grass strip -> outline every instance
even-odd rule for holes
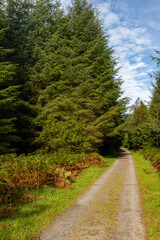
[[[104,167],[98,167],[92,166],[87,169],[83,170],[82,172],[76,179],[72,184],[74,188],[72,189],[54,189],[52,186],[48,187],[44,187],[37,190],[32,190],[30,195],[34,194],[38,200],[25,204],[19,204],[17,212],[13,212],[12,217],[7,216],[1,220],[0,225],[0,240],[19,240],[32,239],[36,236],[52,222],[57,216],[74,203],[77,197],[78,196],[87,190],[87,189],[114,161],[117,157],[105,157],[106,163]]]
[[[143,202],[145,217],[144,215],[146,228],[148,235],[148,239],[151,240],[156,240],[160,239],[160,176],[153,167],[149,161],[144,158],[142,154],[135,152],[131,151],[131,153],[135,161],[135,164],[139,181],[142,198],[142,204]]]

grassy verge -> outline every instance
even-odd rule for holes
[[[139,153],[134,153],[132,150],[131,153],[135,161],[140,187],[142,195],[142,201],[144,206],[145,216],[145,222],[149,240],[156,240],[160,239],[160,175],[155,170],[149,161],[144,159],[143,155]]]
[[[44,229],[61,213],[68,207],[73,204],[77,197],[79,195],[86,191],[90,184],[94,182],[114,161],[116,157],[105,157],[106,163],[104,167],[96,167],[92,166],[87,169],[83,170],[82,172],[76,179],[72,184],[74,188],[72,189],[54,189],[52,186],[48,187],[44,187],[37,190],[31,190],[31,200],[34,195],[36,200],[29,203],[23,204],[18,205],[15,212],[11,212],[11,216],[6,216],[1,220],[0,225],[0,239],[3,240],[31,239],[38,234]]]

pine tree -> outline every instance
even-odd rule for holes
[[[149,114],[147,106],[143,103],[144,102],[139,99],[141,98],[137,98],[136,102],[135,103],[133,112],[131,121],[131,125],[133,128],[138,126],[139,125],[143,124],[147,122],[149,117]]]
[[[37,104],[37,99],[39,95],[39,91],[43,90],[48,85],[49,77],[51,74],[52,69],[48,69],[48,61],[45,50],[46,48],[46,44],[51,35],[57,30],[57,27],[61,20],[63,13],[60,9],[60,4],[58,0],[54,2],[50,0],[37,0],[34,5],[33,10],[30,12],[28,20],[28,26],[30,30],[28,37],[28,47],[31,51],[30,60],[31,60],[29,70],[28,68],[29,74],[29,80],[27,83],[27,87],[29,88],[30,96],[30,103]]]
[[[17,144],[18,152],[25,152],[32,151],[32,142],[34,138],[35,134],[34,126],[33,122],[33,118],[35,115],[35,111],[33,107],[29,103],[29,90],[26,86],[28,81],[29,81],[29,77],[28,66],[30,62],[30,51],[27,47],[27,41],[29,32],[28,23],[28,15],[32,8],[31,2],[26,0],[7,0],[6,9],[6,16],[8,20],[7,26],[7,30],[5,40],[5,46],[8,48],[15,49],[9,57],[16,66],[16,71],[14,77],[14,81],[16,85],[19,85],[19,89],[20,95],[19,93],[20,101],[17,110],[16,117],[17,119],[16,124],[16,128],[17,134],[21,140]]]
[[[10,61],[6,60],[7,56],[11,53],[11,50],[9,49],[4,48],[5,37],[7,24],[7,20],[4,11],[3,12],[4,7],[1,1],[0,3],[0,107],[1,111],[0,118],[0,154],[2,154],[15,151],[14,147],[15,143],[20,139],[17,136],[15,124],[17,119],[16,117],[16,113],[18,102],[18,97],[19,95],[18,90],[18,86],[15,86],[14,82],[14,78],[16,69],[15,67]]]
[[[160,143],[160,71],[157,71],[151,76],[155,78],[155,84],[153,84],[152,94],[151,99],[150,107],[151,121],[152,128],[154,129],[155,137],[155,146],[158,147],[159,147]],[[157,64],[157,67],[159,67],[160,61],[160,51],[156,51],[156,52],[158,55],[158,57],[154,57],[153,60],[155,60]]]
[[[81,92],[82,99],[85,98],[86,104],[81,107],[86,108],[82,110],[90,110],[89,118],[87,124],[87,130],[91,140],[93,146],[97,147],[101,141],[103,148],[109,147],[111,140],[113,145],[115,136],[118,137],[118,128],[122,121],[121,114],[124,110],[124,106],[123,103],[118,102],[118,97],[119,98],[121,94],[120,85],[120,81],[116,78],[117,70],[115,69],[116,63],[115,59],[113,57],[113,50],[108,47],[108,38],[106,38],[102,29],[101,24],[97,16],[93,10],[91,5],[88,4],[87,1],[73,1],[73,9],[70,10],[71,14],[71,22],[74,29],[75,35],[79,40],[76,46],[76,51],[80,50],[80,58],[84,57],[84,66],[81,71],[83,72],[84,79],[83,83],[79,85],[79,90],[77,87],[77,93]],[[78,47],[82,45],[82,49]],[[88,63],[86,65],[86,58]],[[85,73],[84,68],[86,71]]]
[[[125,108],[124,101],[118,101],[121,95],[120,82],[116,77],[117,71],[115,68],[116,62],[112,55],[113,51],[108,46],[108,40],[105,36],[100,22],[91,5],[84,0],[80,1],[73,1],[65,21],[55,34],[53,34],[48,42],[45,56],[47,56],[47,65],[49,69],[52,69],[48,86],[41,92],[40,99],[42,106],[42,123],[43,129],[39,139],[44,141],[48,148],[56,148],[54,143],[58,137],[62,139],[61,145],[65,147],[67,140],[65,137],[65,132],[58,127],[58,131],[55,123],[60,122],[59,126],[67,125],[68,133],[71,128],[72,123],[80,127],[82,131],[76,131],[74,137],[82,139],[81,146],[83,146],[83,140],[86,147],[85,151],[95,150],[99,147],[101,142],[103,147],[109,144],[110,141],[116,145],[116,139],[121,140],[120,134],[122,129],[120,126],[122,122],[122,114]],[[75,141],[75,148],[82,150],[79,143]],[[52,124],[52,132],[48,127]],[[73,141],[69,145],[74,145]],[[64,25],[66,30],[64,32]],[[46,122],[44,120],[46,115]]]
[[[126,147],[130,148],[131,149],[136,149],[143,148],[147,146],[153,146],[154,144],[154,131],[152,127],[152,121],[149,112],[148,108],[138,97],[133,107],[133,112],[131,116],[128,119],[126,123],[126,136],[125,143]]]
[[[16,64],[19,64],[19,69],[21,69],[20,66],[23,66],[27,60],[26,43],[28,32],[28,28],[27,24],[28,20],[28,15],[32,6],[30,1],[26,0],[7,0],[6,9],[6,13],[8,20],[8,30],[6,34],[6,44],[8,48],[13,48],[14,50],[12,57],[14,62],[16,62]],[[24,73],[21,73],[23,70],[23,68],[21,72],[20,70],[20,75]]]

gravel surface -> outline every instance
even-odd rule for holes
[[[140,202],[138,186],[133,159],[127,150],[123,149],[122,154],[114,163],[85,193],[78,198],[75,204],[56,219],[50,227],[45,231],[42,234],[39,238],[41,240],[102,240],[108,239],[119,240],[145,240],[146,238],[142,215],[142,210],[140,206]]]

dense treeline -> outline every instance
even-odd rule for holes
[[[92,164],[102,165],[102,159],[97,153],[108,152],[119,147],[123,138],[124,116],[126,99],[122,99],[121,82],[117,75],[116,60],[113,55],[113,50],[108,45],[109,38],[104,34],[102,24],[91,4],[84,0],[73,0],[66,14],[62,8],[59,1],[43,0],[30,1],[26,0],[1,0],[0,5],[0,107],[1,111],[0,120],[0,193],[2,197],[0,201],[9,203],[15,200],[26,189],[56,181],[61,176],[63,184],[69,174],[68,169],[78,171]]]
[[[1,154],[12,152],[25,153],[38,149],[42,149],[48,152],[66,151],[73,152],[87,152],[98,151],[121,145],[122,133],[123,114],[125,109],[125,101],[120,99],[122,93],[120,88],[121,80],[117,78],[116,60],[113,56],[113,51],[108,45],[108,40],[103,31],[101,22],[91,5],[85,0],[74,0],[68,10],[68,14],[64,14],[59,1],[41,0],[36,1],[16,0],[2,1],[0,5],[1,16],[0,19],[0,55],[0,69],[1,73],[0,90],[0,103],[1,107],[0,128]]]
[[[126,136],[124,141],[124,145],[129,148],[138,150],[139,149],[145,149],[142,151],[145,155],[145,156],[149,158],[155,167],[156,166],[160,171],[160,153],[159,149],[160,145],[160,74],[159,70],[156,72],[151,76],[155,78],[155,82],[153,85],[152,91],[151,100],[148,106],[146,105],[138,98],[133,108],[133,114],[129,116],[127,121],[126,124]],[[160,63],[160,52],[156,51],[157,55],[159,56],[153,58],[156,62],[158,67]]]

